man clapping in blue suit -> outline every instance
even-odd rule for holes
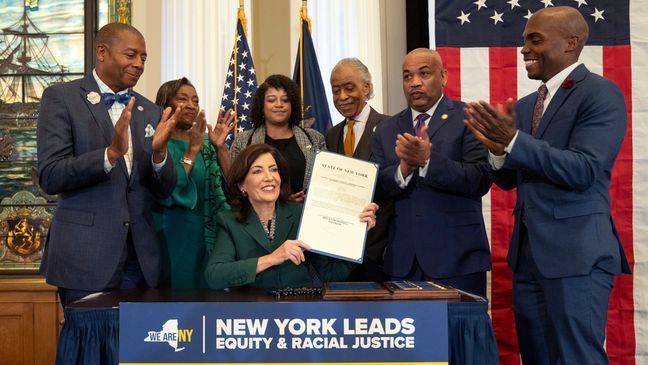
[[[176,175],[171,156],[166,154],[166,147],[175,119],[167,109],[162,117],[159,107],[131,90],[143,72],[146,55],[145,41],[141,33],[130,25],[111,23],[99,29],[96,41],[96,67],[93,73],[81,79],[48,87],[43,93],[37,128],[39,182],[44,192],[60,196],[49,231],[41,267],[48,283],[58,286],[63,306],[91,293],[116,288],[137,288],[157,285],[160,269],[160,250],[151,221],[151,199],[169,197],[175,185]]]
[[[623,95],[613,83],[589,71],[578,59],[588,37],[588,26],[580,12],[570,7],[553,7],[539,10],[529,19],[524,31],[524,45],[521,51],[529,78],[543,81],[539,90],[519,100],[515,105],[509,100],[505,108],[494,108],[484,102],[468,104],[466,123],[477,138],[489,148],[496,184],[505,189],[517,188],[514,229],[508,256],[508,263],[513,272],[513,298],[519,346],[524,364],[609,364],[604,347],[608,303],[615,274],[631,272],[611,216],[609,191],[611,172],[625,134],[627,117]]]
[[[463,103],[446,98],[442,90],[448,77],[438,52],[422,48],[411,51],[405,58],[402,66],[403,88],[409,107],[380,124],[374,135],[372,160],[380,165],[377,193],[379,199],[394,199],[395,213],[390,220],[384,270],[392,279],[423,280],[432,279],[482,296],[486,296],[486,272],[491,268],[490,253],[482,213],[481,197],[488,192],[491,182],[488,171],[487,150],[469,131],[464,124]]]

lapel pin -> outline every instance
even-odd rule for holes
[[[101,97],[97,92],[93,91],[87,94],[87,100],[93,105],[98,103],[101,99]]]
[[[143,106],[139,105],[137,108],[138,111],[143,111],[144,110]]]
[[[569,89],[574,86],[574,80],[572,79],[565,79],[562,84],[562,88],[567,89]]]
[[[444,113],[444,114],[441,115],[441,119],[444,120],[446,120],[448,117],[448,115]]]

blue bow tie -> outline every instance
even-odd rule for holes
[[[129,92],[124,93],[120,94],[108,93],[102,93],[102,97],[103,101],[107,108],[111,108],[115,101],[116,101],[124,105],[128,104],[132,95],[129,90]]]

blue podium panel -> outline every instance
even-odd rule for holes
[[[438,301],[379,302],[256,302],[152,303],[120,303],[119,358],[120,364],[205,363],[219,364],[242,363],[324,363],[329,364],[346,363],[448,364],[448,332],[447,303]]]

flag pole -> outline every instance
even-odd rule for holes
[[[242,24],[243,31],[246,37],[247,37],[247,21],[244,9],[244,0],[239,0],[238,16],[238,20],[240,20]]]
[[[302,129],[304,126],[304,121],[305,117],[304,108],[304,94],[303,59],[303,22],[306,21],[309,23],[309,31],[310,29],[310,25],[307,14],[307,0],[302,0],[302,6],[300,10],[300,43],[299,47],[300,59],[300,85],[301,108],[301,123]]]
[[[244,35],[247,35],[246,26],[246,19],[244,9],[244,0],[239,0],[239,7],[237,13],[237,21],[234,42],[234,50],[238,47],[238,40],[239,36],[238,31],[238,21],[240,21],[243,29]],[[235,67],[233,67],[234,72],[233,77],[234,82],[233,91],[233,101],[237,99],[237,95],[236,82],[238,74],[238,70],[236,66],[238,63],[237,57],[239,52],[233,51],[233,58]],[[234,114],[238,120],[238,112],[237,103],[233,102]],[[234,136],[238,135],[238,128],[234,128]]]

